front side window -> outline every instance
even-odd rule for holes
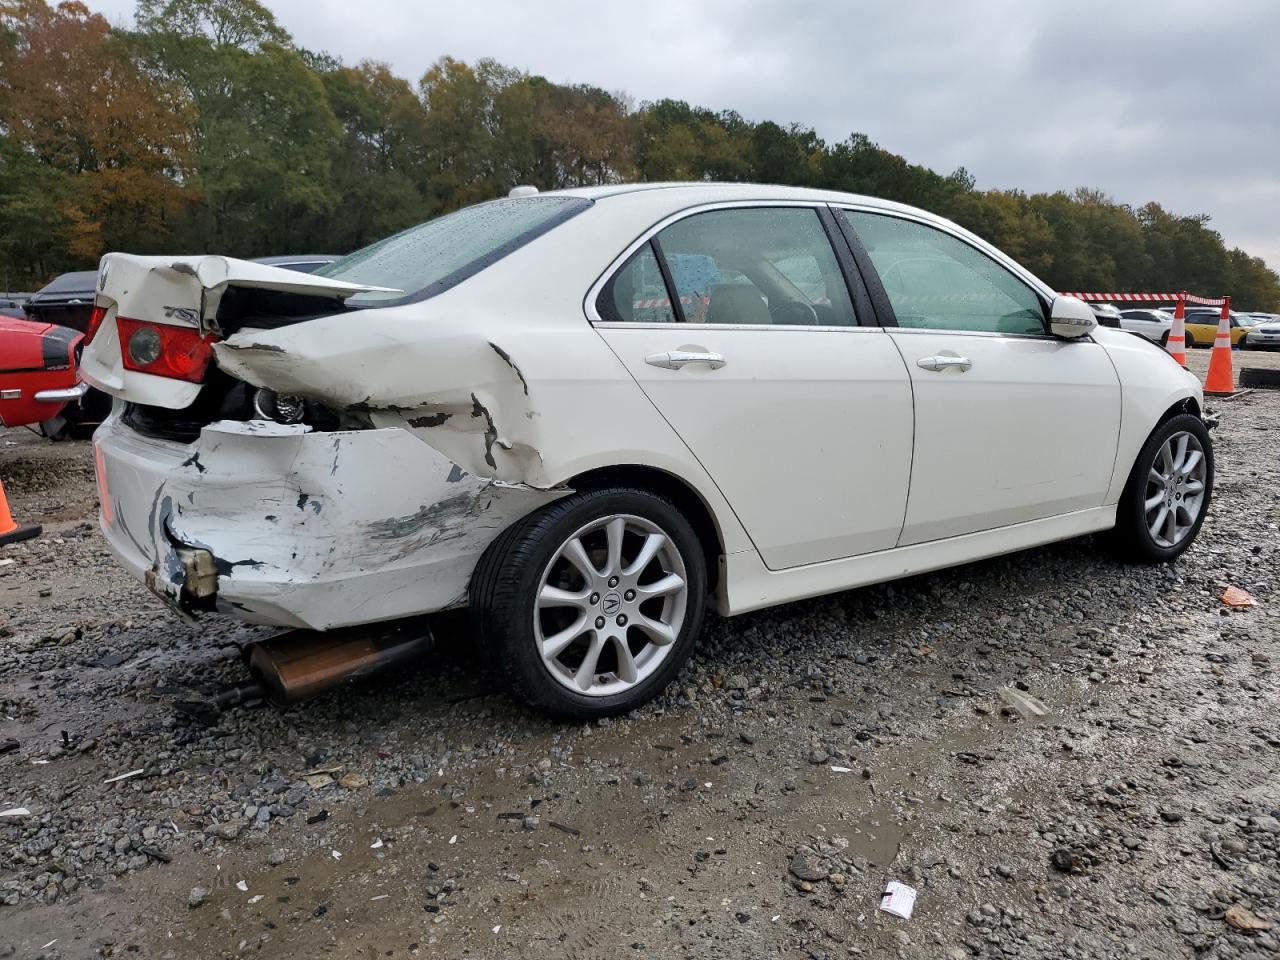
[[[853,326],[857,321],[843,276],[817,212],[809,208],[745,208],[709,211],[684,218],[661,231],[655,239],[677,294],[684,321],[695,323],[770,325]]]
[[[1044,307],[1034,290],[993,259],[959,239],[925,224],[885,215],[842,210],[842,215],[857,233],[882,282],[900,327],[1024,334],[1045,334]]]
[[[461,282],[588,207],[593,203],[583,198],[545,196],[501,199],[468,207],[411,228],[355,252],[315,271],[315,275],[365,285],[392,288],[395,292],[368,292],[348,298],[347,303],[354,306],[379,306],[401,301],[424,299]]]

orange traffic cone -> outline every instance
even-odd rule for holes
[[[1216,335],[1204,388],[1205,395],[1229,395],[1235,392],[1230,335],[1230,298],[1226,297],[1223,303],[1219,326]]]
[[[1185,291],[1178,294],[1171,330],[1166,342],[1166,349],[1181,366],[1186,367],[1185,340]]]
[[[43,528],[39,525],[17,525],[13,519],[8,506],[2,483],[0,481],[0,545],[26,540],[40,535]]]

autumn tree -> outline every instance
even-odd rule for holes
[[[166,3],[141,0],[133,45],[150,72],[182,90],[193,109],[190,185],[201,200],[181,232],[186,249],[217,250],[239,256],[307,247],[321,240],[337,198],[331,178],[333,161],[341,133],[320,77],[266,8],[254,0],[170,0]]]
[[[6,225],[40,223],[39,229],[56,237],[65,251],[61,257],[38,251],[38,244],[27,244],[17,271],[40,271],[65,262],[90,261],[108,248],[143,248],[168,238],[170,225],[187,201],[180,184],[189,155],[189,110],[179,91],[137,68],[126,41],[113,33],[107,21],[78,2],[65,2],[53,9],[42,0],[2,0],[0,18],[6,40],[0,68],[0,132],[4,139],[8,170],[0,205]]]
[[[631,181],[763,181],[861,193],[912,204],[951,218],[1006,251],[1058,289],[1177,290],[1231,294],[1238,309],[1280,309],[1280,277],[1258,258],[1226,246],[1205,215],[1176,215],[1153,203],[1134,209],[1088,188],[1039,194],[981,189],[964,167],[946,175],[914,163],[857,132],[830,144],[809,127],[666,100],[634,106],[626,96],[587,84],[560,84],[489,59],[469,63],[442,56],[413,85],[376,62],[349,66],[327,53],[301,50],[261,0],[139,0],[135,31],[118,31],[74,1],[52,8],[43,0],[0,0],[0,271],[0,288],[91,264],[103,249],[215,251],[246,257],[289,252],[345,252],[433,216],[502,195],[519,183],[550,189]]]

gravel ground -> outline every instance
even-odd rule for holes
[[[188,627],[117,569],[99,533],[89,445],[47,444],[24,431],[0,432],[0,469],[16,516],[46,525],[41,539],[0,549],[0,812],[22,805],[29,816],[0,819],[0,957],[509,956],[533,950],[546,957],[1271,957],[1280,955],[1280,583],[1279,394],[1259,391],[1215,404],[1218,481],[1214,506],[1197,545],[1172,568],[1120,567],[1093,538],[712,623],[670,695],[625,719],[579,727],[554,724],[509,703],[483,671],[458,617],[438,621],[439,648],[417,668],[286,709],[243,707],[205,725],[175,714],[173,700],[244,680],[238,646],[259,635],[226,619]],[[887,880],[917,888],[915,915],[905,921],[876,909]],[[1249,590],[1259,606],[1232,612],[1218,600],[1226,584]]]

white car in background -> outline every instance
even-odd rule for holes
[[[94,333],[82,359],[85,377],[118,400],[95,439],[104,533],[123,565],[170,604],[191,614],[215,609],[254,623],[327,630],[469,605],[498,674],[525,700],[562,717],[591,718],[625,711],[656,695],[679,671],[698,635],[708,600],[725,616],[1106,530],[1137,561],[1172,561],[1195,539],[1211,497],[1214,462],[1197,379],[1143,339],[1097,326],[1093,313],[964,229],[918,209],[844,193],[739,184],[619,185],[506,198],[467,208],[388,238],[308,275],[223,257],[106,256],[101,263]]]
[[[1166,346],[1173,322],[1173,313],[1158,309],[1126,309],[1119,312],[1121,329],[1141,336],[1148,340],[1161,346]]]
[[[1245,335],[1241,343],[1242,349],[1280,349],[1280,315],[1263,313],[1253,313],[1248,315],[1254,322]]]

